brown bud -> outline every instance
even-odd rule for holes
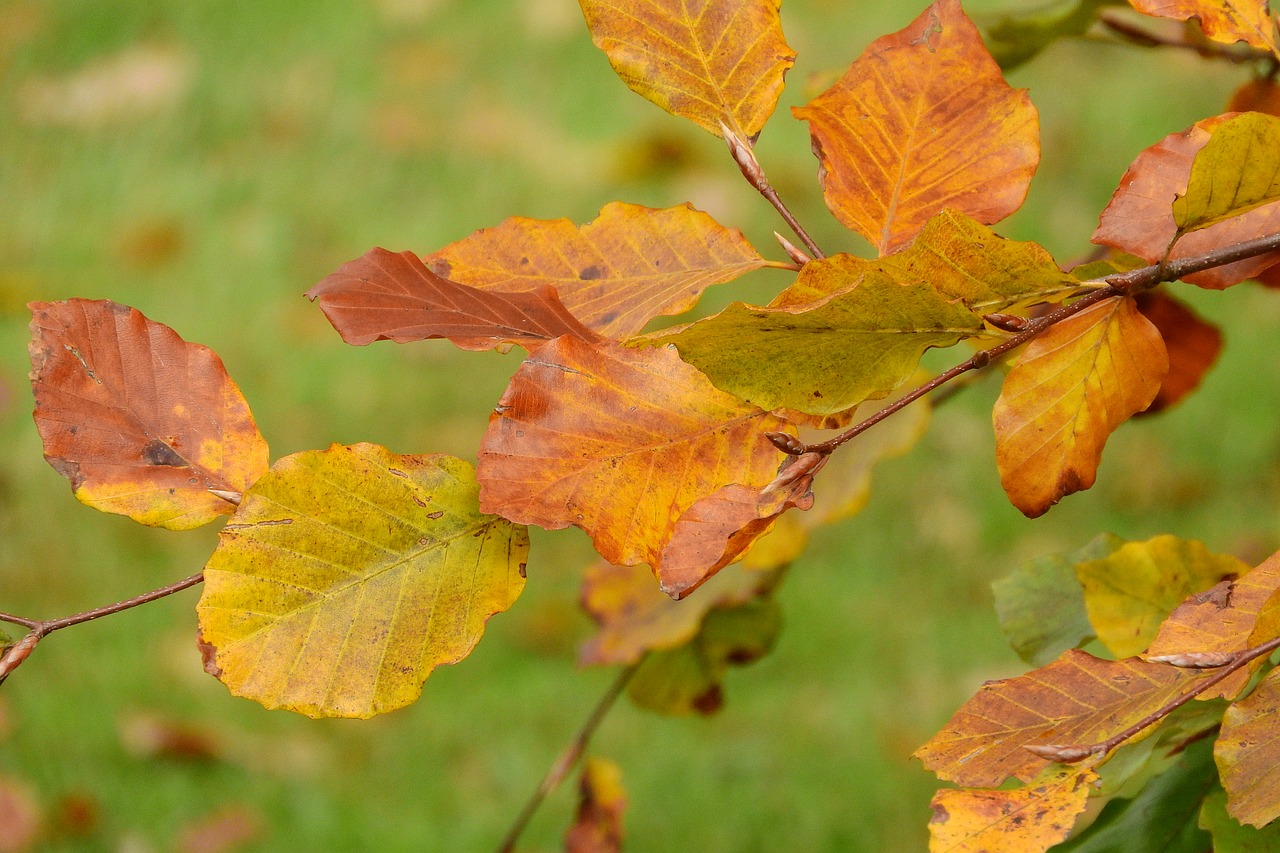
[[[1024,745],[1024,749],[1042,758],[1059,763],[1071,764],[1081,761],[1101,751],[1098,746],[1088,746],[1084,747],[1071,745],[1060,745],[1044,744],[1042,745]]]
[[[1237,657],[1237,653],[1223,652],[1198,652],[1194,653],[1181,653],[1164,655],[1144,656],[1148,662],[1164,663],[1181,668],[1199,669],[1216,668],[1232,663]]]
[[[807,449],[807,445],[796,437],[787,433],[779,432],[766,432],[765,437],[778,449],[783,452],[793,456],[805,453]]]
[[[812,260],[808,255],[793,244],[775,230],[774,236],[792,261],[802,267]]]
[[[1030,326],[1030,321],[1026,318],[1016,315],[1001,313],[991,313],[983,316],[983,319],[989,324],[1002,330],[1015,333],[1024,331]]]

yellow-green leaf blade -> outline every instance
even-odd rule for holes
[[[399,456],[370,443],[299,453],[281,460],[249,490],[205,570],[205,588],[197,611],[207,668],[235,694],[313,716],[370,717],[411,703],[434,666],[457,662],[471,652],[490,616],[507,609],[523,589],[528,540],[525,528],[478,512],[478,490],[471,465],[449,456]]]
[[[779,14],[780,0],[650,0],[642,5],[606,0],[579,0],[594,42],[607,56],[616,73],[633,90],[672,114],[690,119],[713,134],[720,135],[722,122],[742,138],[755,137],[775,108],[782,91],[784,76],[796,56],[784,41]]]
[[[1182,233],[1198,230],[1280,199],[1280,118],[1250,111],[1230,119],[1214,129],[1209,140],[1194,157],[1187,192],[1175,200],[1173,206],[1175,222]]]

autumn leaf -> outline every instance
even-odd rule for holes
[[[633,90],[672,114],[689,119],[718,136],[722,123],[741,138],[755,138],[773,112],[783,89],[785,72],[793,65],[795,54],[784,41],[779,14],[780,0],[697,0],[652,0],[641,7],[604,0],[579,0],[595,45],[604,51],[618,76]]]
[[[269,466],[268,449],[255,424],[247,402],[213,350],[183,340],[173,330],[128,307],[111,302],[74,299],[61,302],[32,303],[30,351],[36,422],[48,462],[71,483],[77,499],[99,510],[126,515],[144,524],[182,530],[197,527],[235,510],[235,504],[213,492],[237,494],[248,488]]]
[[[1120,424],[1152,403],[1168,370],[1168,358],[1157,329],[1141,315],[1130,298],[1108,298],[1057,324],[1029,343],[1007,376],[993,413],[1001,482],[1012,503],[1028,517],[1040,516],[1063,497],[1093,485],[1105,440]]]
[[[205,587],[197,609],[205,667],[238,695],[312,716],[370,717],[412,703],[432,668],[464,659],[481,637],[489,617],[510,607],[523,588],[528,539],[524,528],[479,512],[474,474],[467,463],[444,455],[400,456],[372,444],[334,445],[325,451],[309,451],[281,459],[248,492],[205,569]]]
[[[1280,231],[1280,203],[1273,202],[1251,210],[1178,238],[1179,234],[1173,211],[1174,200],[1187,193],[1196,157],[1229,116],[1219,116],[1200,121],[1187,131],[1171,134],[1139,154],[1125,174],[1102,216],[1091,241],[1128,252],[1155,264],[1167,255],[1172,260],[1199,254]],[[1260,274],[1280,260],[1280,252],[1274,252],[1186,276],[1183,281],[1210,289],[1223,289]],[[1222,178],[1230,184],[1238,183],[1240,164],[1231,164]]]
[[[1024,748],[1039,745],[1072,745],[1085,747],[1109,738],[1148,715],[1185,690],[1204,674],[1134,658],[1109,662],[1072,648],[1053,663],[1020,677],[985,683],[936,736],[914,753],[938,777],[964,786],[997,787],[1011,776],[1027,782],[1051,762]],[[1150,728],[1136,735],[1138,739],[1152,733]]]
[[[1147,415],[1162,411],[1176,404],[1197,388],[1216,361],[1222,349],[1222,335],[1217,327],[1201,318],[1184,303],[1163,291],[1141,293],[1136,298],[1139,311],[1155,326],[1166,346],[1170,367],[1153,402],[1139,415]]]
[[[1208,589],[1224,579],[1234,580],[1249,571],[1249,566],[1233,556],[1214,554],[1202,543],[1164,534],[1144,542],[1129,542],[1102,558],[1078,563],[1074,569],[1083,589],[1089,620],[1103,644],[1118,657],[1128,657],[1146,650],[1155,637],[1161,624],[1188,596]]]
[[[794,433],[794,428],[780,419],[714,388],[701,373],[680,361],[673,348],[631,349],[605,341],[594,345],[565,336],[539,349],[522,364],[500,401],[482,443],[478,468],[482,509],[521,523],[557,529],[572,525],[587,531],[603,559],[618,566],[646,562],[663,578],[663,554],[682,515],[701,500],[734,483],[758,492],[775,479],[782,455],[763,434],[767,432]]]
[[[628,803],[619,767],[609,760],[592,757],[584,761],[579,783],[579,800],[573,826],[568,830],[565,840],[565,853],[620,853],[624,836],[623,819]]]
[[[1131,5],[1143,14],[1183,21],[1195,17],[1205,35],[1216,41],[1227,44],[1243,41],[1253,47],[1271,51],[1280,57],[1277,45],[1275,27],[1266,0],[1130,0]]]
[[[809,122],[827,205],[843,224],[867,238],[882,255],[900,249],[911,240],[933,215],[948,207],[990,225],[1004,218],[1021,206],[1039,160],[1038,117],[1024,90],[1011,89],[957,0],[937,0],[904,30],[875,40],[833,87],[793,113]]]
[[[723,227],[705,213],[687,204],[665,209],[654,209],[617,202],[604,206],[596,220],[580,227],[566,219],[542,220],[514,217],[493,228],[483,229],[423,259],[436,274],[481,290],[512,294],[554,287],[561,302],[579,321],[604,336],[621,339],[637,333],[655,316],[683,313],[694,305],[705,288],[731,280],[768,264],[737,230]]]
[[[1186,192],[1173,202],[1174,219],[1180,233],[1196,231],[1280,199],[1280,118],[1252,112],[1228,119],[1213,131],[1210,138],[1194,158]]]
[[[566,310],[549,285],[535,291],[509,293],[485,291],[452,282],[433,273],[411,252],[395,253],[376,247],[361,257],[345,264],[307,292],[307,298],[318,302],[325,315],[347,343],[362,346],[377,340],[406,342],[445,337],[464,350],[486,350],[513,343],[531,350],[551,339],[568,333],[591,341],[597,337]]]
[[[1227,106],[1227,112],[1257,112],[1280,116],[1280,84],[1274,80],[1265,78],[1253,78],[1236,89]]]
[[[1097,772],[1090,768],[1064,768],[1046,771],[1045,777],[1023,787],[1009,790],[979,789],[942,789],[932,799],[933,816],[929,824],[931,853],[1036,853],[1047,850],[1067,837],[1085,807],[1090,789],[1097,783]]]
[[[982,318],[962,305],[955,304],[924,281],[903,285],[852,256],[838,255],[805,264],[796,283],[807,288],[815,277],[825,280],[817,287],[834,291],[827,299],[796,308],[761,308],[738,303],[659,341],[674,343],[683,359],[705,373],[716,386],[769,410],[782,407],[816,415],[836,414],[865,400],[883,397],[914,374],[923,353],[931,347],[947,347],[983,331]],[[841,288],[828,283],[831,277],[845,282]]]
[[[1280,776],[1274,771],[1280,760],[1280,741],[1274,735],[1280,723],[1280,670],[1272,670],[1247,697],[1231,705],[1225,713],[1221,730],[1214,751],[1221,780],[1228,796],[1227,812],[1242,824],[1261,827],[1280,817]]]

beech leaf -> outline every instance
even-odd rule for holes
[[[1265,204],[1180,237],[1174,214],[1175,199],[1188,193],[1194,159],[1230,115],[1205,119],[1185,131],[1172,134],[1140,153],[1123,176],[1121,183],[1103,213],[1091,240],[1135,255],[1155,264],[1168,254],[1170,261],[1207,252],[1280,231],[1280,201]],[[1183,277],[1186,282],[1210,289],[1223,289],[1254,277],[1280,261],[1280,252],[1274,252],[1228,264]],[[1238,184],[1241,164],[1229,164],[1224,180],[1230,185]],[[1212,182],[1217,177],[1211,172],[1206,178]]]
[[[591,757],[584,760],[579,783],[579,799],[574,822],[565,836],[565,853],[621,853],[624,836],[623,819],[628,804],[620,769],[615,763],[601,758]]]
[[[1041,853],[1066,838],[1085,807],[1090,790],[1097,782],[1097,772],[1091,769],[1064,768],[1047,772],[1044,777],[1024,787],[1008,790],[979,789],[975,788],[939,790],[932,800],[933,815],[929,824],[931,853],[946,851],[1016,851],[1020,853]]]
[[[1195,17],[1205,35],[1218,42],[1229,44],[1241,41],[1259,49],[1271,51],[1280,57],[1277,46],[1275,25],[1266,0],[1130,0],[1131,5],[1140,13],[1183,21]]]
[[[1083,588],[1089,620],[1103,644],[1117,657],[1128,657],[1146,650],[1155,637],[1162,622],[1190,595],[1204,591],[1225,579],[1233,580],[1249,572],[1249,566],[1233,556],[1214,554],[1202,543],[1163,534],[1144,542],[1129,542],[1105,557],[1076,564],[1075,571]]]
[[[996,787],[1011,775],[1027,782],[1051,762],[1028,751],[1025,746],[1040,744],[1089,746],[1110,737],[1153,712],[1207,674],[1131,658],[1117,661],[1103,660],[1071,648],[1055,662],[1020,677],[986,683],[915,756],[941,778],[965,786]],[[1138,740],[1152,733],[1149,727],[1134,737]]]
[[[988,225],[1005,218],[1021,205],[1039,160],[1038,116],[1025,91],[1009,87],[958,0],[937,0],[904,30],[875,40],[835,85],[803,107],[792,110],[796,117],[808,121],[827,205],[843,224],[867,238],[882,255],[899,249],[912,239],[932,216],[947,207],[961,211]]]
[[[982,318],[948,299],[927,283],[900,284],[854,256],[837,255],[804,265],[796,284],[831,291],[830,297],[801,307],[761,308],[735,302],[716,315],[658,340],[676,344],[682,359],[700,369],[718,387],[767,409],[783,407],[814,415],[836,414],[868,399],[882,398],[913,375],[923,354],[930,347],[946,347],[983,332]]]
[[[594,345],[566,336],[540,348],[521,365],[500,401],[483,440],[478,467],[482,509],[521,523],[556,529],[574,525],[588,532],[602,558],[616,565],[650,564],[668,592],[681,595],[698,584],[688,580],[696,567],[684,563],[678,584],[668,588],[663,554],[682,515],[700,501],[735,483],[757,493],[774,479],[783,456],[765,436],[765,432],[795,432],[787,422],[714,388],[700,372],[681,362],[673,348],[631,349],[604,340]],[[701,568],[703,581],[720,561],[709,560]]]
[[[1280,741],[1274,735],[1280,723],[1280,670],[1271,670],[1247,697],[1232,704],[1225,712],[1221,730],[1215,745],[1214,752],[1222,784],[1228,795],[1227,812],[1242,824],[1261,827],[1280,817],[1280,775],[1274,771],[1280,761]]]
[[[1228,813],[1228,794],[1220,787],[1215,785],[1203,802],[1199,815],[1198,825],[1212,836],[1212,849],[1217,853],[1269,853],[1280,848],[1280,823],[1273,822],[1261,828],[1243,825]],[[1211,849],[1201,845],[1200,850]]]
[[[272,708],[284,708],[313,716],[370,717],[414,702],[432,668],[464,659],[481,637],[489,617],[510,607],[523,588],[528,539],[525,528],[479,511],[473,470],[468,463],[445,455],[399,456],[373,444],[334,445],[325,451],[308,451],[281,459],[248,492],[205,569],[205,587],[197,609],[205,667],[233,692]]]
[[[614,201],[602,209],[596,220],[579,227],[567,219],[541,220],[513,216],[494,228],[483,229],[423,259],[436,274],[484,291],[498,291],[508,294],[554,287],[561,302],[580,322],[607,337],[623,339],[640,331],[654,316],[684,313],[694,305],[705,288],[734,279],[767,264],[737,229],[724,228],[707,214],[687,204],[658,210]]]
[[[216,353],[206,347],[183,340],[176,332],[133,309],[113,302],[73,299],[61,302],[32,303],[30,351],[36,422],[49,464],[70,481],[78,500],[99,510],[126,515],[143,524],[181,530],[197,527],[235,510],[234,504],[210,491],[240,493],[269,467],[268,447],[255,425],[249,406]]]
[[[345,264],[306,293],[307,297],[317,303],[346,343],[363,346],[379,339],[406,342],[445,337],[464,350],[486,350],[513,343],[532,349],[559,335],[574,335],[590,340],[598,337],[576,320],[560,302],[553,288],[546,286],[534,291],[509,293],[485,291],[453,282],[434,274],[411,252],[395,253],[376,247],[361,257]]]
[[[1153,414],[1175,405],[1197,388],[1217,360],[1223,345],[1222,334],[1217,327],[1201,318],[1184,303],[1163,291],[1140,293],[1136,298],[1139,311],[1155,326],[1166,346],[1170,367],[1153,402],[1140,415]]]
[[[1064,496],[1093,486],[1104,443],[1113,431],[1130,416],[1146,408],[1155,397],[1168,370],[1168,358],[1157,329],[1142,316],[1131,299],[1118,297],[1104,300],[1055,325],[1029,343],[1008,374],[993,413],[1000,480],[1013,505],[1029,517],[1039,517]]]
[[[1280,118],[1250,111],[1228,119],[1214,130],[1209,140],[1194,157],[1186,193],[1173,201],[1174,221],[1182,233],[1198,230],[1280,199]]]
[[[741,138],[755,138],[773,112],[783,89],[785,72],[793,65],[795,54],[784,41],[779,14],[780,0],[650,0],[641,7],[609,0],[579,0],[595,45],[605,52],[613,69],[628,87],[673,115],[685,117],[718,136],[724,123]]]

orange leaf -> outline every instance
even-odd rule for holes
[[[1118,188],[1100,218],[1100,224],[1091,238],[1094,243],[1111,246],[1154,263],[1162,259],[1178,232],[1173,211],[1173,201],[1187,192],[1194,157],[1207,143],[1214,129],[1231,116],[1223,115],[1199,121],[1189,130],[1172,134],[1140,153],[1126,172]],[[1265,205],[1181,237],[1168,255],[1171,260],[1203,253],[1280,230],[1280,202]],[[1280,261],[1280,252],[1274,252],[1186,276],[1183,281],[1210,289],[1223,289],[1255,276]]]
[[[522,292],[553,286],[565,307],[581,322],[607,337],[626,338],[638,332],[655,316],[682,313],[693,306],[704,289],[736,278],[766,264],[738,230],[721,227],[709,215],[687,204],[660,210],[617,202],[604,206],[596,220],[580,227],[566,219],[542,220],[514,217],[493,228],[480,230],[423,259],[437,274],[485,291]]]
[[[793,64],[795,53],[785,44],[779,16],[780,0],[698,0],[650,0],[641,7],[604,0],[579,0],[595,45],[605,52],[617,75],[634,91],[671,113],[691,120],[718,136],[724,123],[741,138],[755,138],[773,111],[782,91],[784,74]]]
[[[268,450],[244,398],[216,354],[205,346],[186,342],[168,327],[150,320],[136,310],[113,302],[76,299],[60,302],[31,304],[31,379],[36,403],[35,418],[49,463],[72,483],[77,499],[100,510],[126,515],[143,524],[189,530],[235,510],[234,504],[210,492],[242,493],[268,468]]]
[[[699,371],[681,362],[673,348],[630,349],[605,341],[593,345],[565,336],[534,352],[517,371],[490,421],[480,452],[478,471],[483,511],[551,529],[575,525],[589,533],[603,559],[618,566],[648,562],[662,578],[663,553],[681,516],[701,500],[734,483],[758,491],[774,479],[783,456],[763,434],[775,431],[794,433],[794,428],[780,419],[714,388]]]
[[[597,758],[589,758],[584,762],[579,785],[579,802],[574,823],[565,836],[565,853],[620,853],[624,836],[623,819],[627,806],[626,792],[622,785],[620,769],[613,762]]]
[[[1280,116],[1280,85],[1276,81],[1263,78],[1254,78],[1243,85],[1233,93],[1227,108],[1227,112],[1239,112],[1254,111]]]
[[[1228,794],[1227,812],[1241,823],[1256,826],[1263,826],[1280,816],[1280,775],[1275,771],[1280,762],[1280,740],[1275,736],[1280,723],[1280,670],[1272,670],[1249,696],[1227,708],[1214,752],[1222,783]]]
[[[863,235],[883,254],[899,249],[912,239],[933,215],[949,207],[992,225],[1020,207],[1039,160],[1038,117],[1024,90],[1011,89],[957,0],[938,0],[904,30],[875,40],[835,85],[793,114],[809,122],[827,205],[843,224]]]
[[[1027,782],[1051,762],[1032,753],[1026,746],[1047,745],[1089,746],[1116,734],[1162,706],[1205,674],[1133,658],[1110,662],[1072,648],[1049,665],[1014,679],[986,683],[951,719],[941,731],[914,753],[937,776],[964,786],[996,787],[1011,775]],[[1140,739],[1154,730],[1150,727],[1134,737]]]
[[[1227,44],[1243,41],[1256,48],[1271,51],[1280,57],[1276,39],[1276,30],[1266,0],[1130,0],[1132,6],[1143,14],[1183,21],[1193,17],[1197,19],[1205,35],[1216,41]]]
[[[1036,783],[1012,790],[970,789],[941,789],[932,800],[933,815],[929,825],[931,840],[929,849],[935,853],[992,853],[997,850],[1012,853],[1036,853],[1047,850],[1067,837],[1085,807],[1090,788],[1097,784],[1097,773],[1091,769],[1065,768]]]
[[[1176,404],[1197,387],[1216,361],[1222,347],[1222,335],[1216,326],[1202,319],[1184,303],[1163,292],[1145,292],[1136,297],[1139,311],[1155,326],[1166,345],[1169,361],[1169,369],[1153,402],[1142,414],[1151,414],[1168,408]]]
[[[1168,369],[1168,358],[1157,329],[1139,313],[1132,299],[1111,297],[1053,326],[1029,344],[1007,376],[993,413],[1001,482],[1012,503],[1028,517],[1038,517],[1064,496],[1093,485],[1105,440],[1123,421],[1151,404]]]
[[[580,323],[563,307],[552,288],[545,286],[531,292],[517,293],[488,292],[447,280],[432,272],[411,252],[395,253],[376,247],[357,259],[346,263],[307,292],[306,297],[319,303],[327,318],[348,344],[365,345],[377,340],[405,342],[444,337],[466,350],[485,350],[514,342],[530,350],[553,338],[569,333],[590,340],[598,337]]]

